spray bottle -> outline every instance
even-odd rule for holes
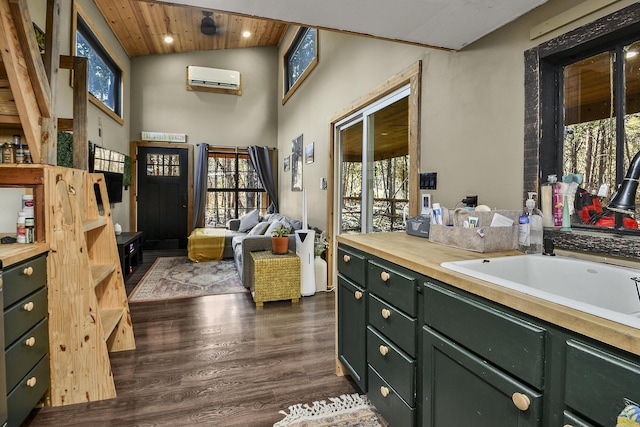
[[[519,218],[519,248],[523,253],[533,254],[542,253],[543,245],[543,232],[542,213],[537,209],[533,197],[537,194],[534,192],[528,192],[528,196],[523,213]]]

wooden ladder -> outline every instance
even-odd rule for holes
[[[48,167],[47,188],[48,200],[55,201],[48,229],[48,241],[51,245],[49,277],[49,305],[51,376],[50,403],[54,406],[113,398],[116,393],[108,352],[135,349],[135,341],[105,182],[103,174],[94,174],[75,169]],[[103,203],[101,210],[96,200],[95,190],[100,192]]]

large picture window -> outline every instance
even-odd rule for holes
[[[283,105],[314,68],[318,61],[318,54],[317,29],[308,27],[301,27],[296,33],[285,53],[283,59],[283,69],[284,77],[283,86],[284,90],[283,99]]]
[[[559,177],[577,173],[582,179],[573,201],[569,203],[572,228],[621,234],[638,234],[638,212],[637,175],[625,180],[626,174],[640,175],[640,162],[632,160],[640,151],[640,5],[634,4],[597,21],[571,31],[525,52],[525,156],[524,191],[530,191],[546,181],[548,175],[555,174]],[[550,234],[567,248],[597,251],[607,233],[580,234],[581,238],[570,239],[570,234]],[[631,252],[624,240],[607,240],[603,250],[613,251],[615,246],[623,254]],[[628,196],[626,209],[620,209],[619,197],[622,193]]]
[[[228,220],[238,218],[244,214],[256,209],[260,210],[261,216],[265,214],[270,202],[267,194],[264,189],[252,164],[247,152],[223,152],[210,151],[208,161],[207,198],[205,216],[206,227],[224,227]]]
[[[88,89],[91,102],[117,121],[122,124],[122,107],[123,73],[122,68],[104,42],[100,40],[87,18],[82,14],[76,4],[76,12],[74,13],[73,50],[76,56],[88,58]]]

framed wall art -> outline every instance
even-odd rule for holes
[[[291,167],[292,175],[291,180],[291,191],[302,191],[303,187],[303,176],[302,172],[303,162],[303,135],[301,135],[296,138],[292,140]]]
[[[314,144],[313,142],[305,146],[305,164],[309,164],[314,162]]]
[[[283,160],[284,170],[286,172],[290,171],[290,155],[286,155]]]

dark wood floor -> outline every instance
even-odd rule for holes
[[[335,358],[334,293],[323,293],[301,299],[299,305],[284,301],[265,303],[264,309],[256,309],[249,294],[234,294],[165,301],[130,304],[137,350],[111,354],[111,359],[118,397],[110,400],[36,410],[23,425],[32,427],[53,426],[269,426],[285,417],[278,412],[296,403],[309,403],[313,401],[358,391],[348,377],[335,376]],[[145,253],[144,265],[127,280],[127,292],[131,290],[158,255],[167,256],[181,254],[164,252]]]

